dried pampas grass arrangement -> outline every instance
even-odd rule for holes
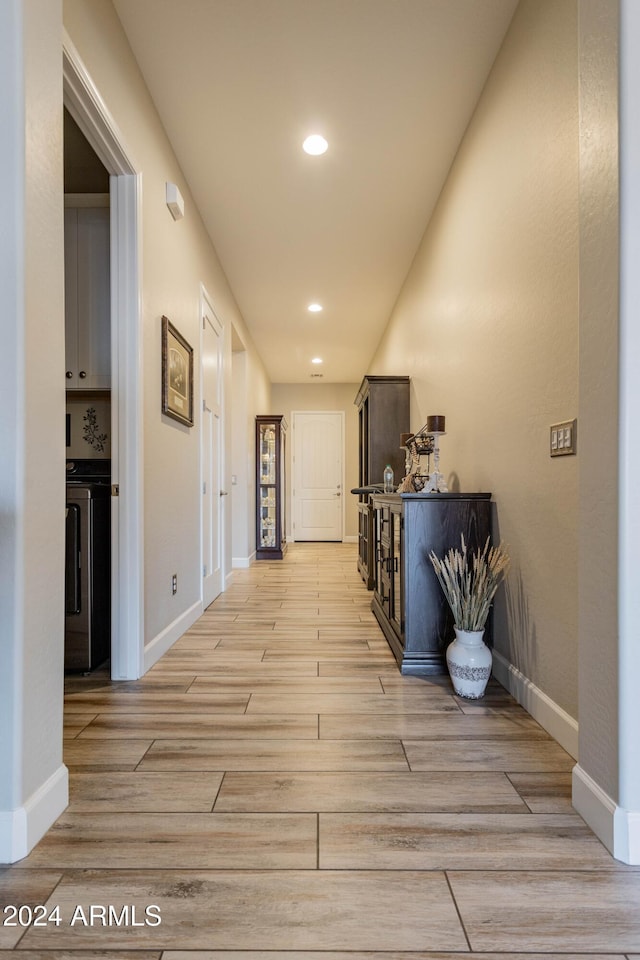
[[[455,626],[460,630],[475,631],[484,629],[492,600],[500,584],[508,572],[510,560],[502,543],[497,547],[490,547],[488,537],[482,551],[479,549],[468,558],[464,536],[461,536],[462,550],[450,549],[443,559],[438,558],[432,550],[430,556],[434,569],[453,614]]]

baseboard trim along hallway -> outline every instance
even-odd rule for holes
[[[505,658],[498,652],[493,650],[493,675],[514,697],[518,703],[526,709],[563,747],[574,759],[578,760],[578,723]]]

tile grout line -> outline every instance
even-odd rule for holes
[[[228,771],[223,771],[217,791],[210,810],[209,812],[212,814],[214,813],[215,807],[221,792],[222,788],[227,772]]]
[[[452,887],[449,875],[449,871],[445,870],[444,875],[455,910],[463,933],[467,942],[469,951],[473,953],[474,951],[464,922]]]

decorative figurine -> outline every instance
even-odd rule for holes
[[[427,417],[427,422],[416,434],[401,434],[401,446],[406,447],[405,468],[405,475],[398,488],[398,493],[431,492],[448,492],[444,476],[439,470],[439,456],[438,437],[445,434],[445,417],[441,415]],[[420,469],[422,456],[427,456],[427,473],[421,473]],[[430,469],[430,454],[434,454],[434,473]]]

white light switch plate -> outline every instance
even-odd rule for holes
[[[572,455],[576,454],[577,426],[577,419],[571,420],[551,425],[550,430],[550,457]]]

